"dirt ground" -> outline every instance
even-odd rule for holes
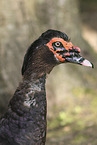
[[[76,129],[76,125],[72,124],[74,125],[71,125],[71,128],[75,128],[74,130],[70,129],[70,126],[66,126],[66,127],[54,130],[53,129],[54,134],[53,138],[50,139],[49,137],[47,140],[47,144],[45,145],[97,145],[97,126],[94,125],[90,126],[87,127],[81,130]]]

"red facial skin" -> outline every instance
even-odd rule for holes
[[[58,59],[59,61],[64,62],[65,60],[66,59],[61,57],[64,56],[56,52],[59,51],[57,52],[61,51],[62,53],[62,49],[60,47],[55,51],[52,45],[54,42],[61,42],[63,46],[65,49],[66,50],[69,52],[64,53],[64,55],[69,56],[70,56],[70,55],[69,51],[75,49],[73,50],[78,50],[76,51],[80,53],[80,48],[78,47],[74,47],[72,43],[70,42],[68,42],[61,38],[55,37],[51,39],[46,45],[46,47],[47,45],[51,52],[52,51]]]

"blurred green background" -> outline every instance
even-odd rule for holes
[[[0,0],[0,116],[7,110],[8,103],[20,81],[21,81],[21,68],[25,52],[30,44],[41,35],[41,33],[51,28],[53,29],[57,29],[66,33],[71,39],[72,43],[76,46],[80,47],[82,55],[93,63],[95,67],[94,69],[89,68],[72,64],[63,64],[58,66],[54,68],[50,75],[47,76],[47,81],[46,85],[47,87],[48,113],[47,115],[48,119],[47,136],[47,140],[46,145],[97,145],[97,0],[33,0],[15,0],[17,1],[9,0]]]

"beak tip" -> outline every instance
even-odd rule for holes
[[[93,69],[94,67],[94,66],[91,62],[92,66]]]
[[[85,66],[87,66],[93,68],[94,68],[94,66],[91,62],[86,59],[84,59],[84,60],[81,64]]]

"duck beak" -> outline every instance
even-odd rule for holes
[[[67,57],[65,57],[65,61],[68,62],[82,65],[87,66],[93,68],[94,68],[94,65],[89,61],[78,54],[73,54],[75,55],[71,55]]]
[[[68,52],[69,53],[63,53],[63,57],[61,57],[65,59],[65,62],[68,62],[82,65],[87,66],[93,68],[94,68],[93,64],[89,61],[81,56],[80,55],[80,48],[78,47],[73,46],[73,45],[70,41],[68,44],[68,50],[67,48]]]
[[[80,55],[80,48],[78,47],[72,46],[74,45],[70,42],[68,43],[67,44],[67,45],[63,48],[67,50],[67,52],[68,53],[63,53],[62,59],[63,57],[65,60],[65,62],[68,62],[82,65],[87,66],[93,68],[94,67],[92,63],[86,59],[81,56]],[[67,46],[67,49],[66,48]]]

